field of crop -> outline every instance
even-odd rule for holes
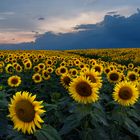
[[[0,51],[0,140],[136,140],[140,139],[140,101],[139,97],[140,91],[140,49],[102,49],[80,50],[52,51],[39,50],[29,51],[22,51],[18,50],[14,51]]]

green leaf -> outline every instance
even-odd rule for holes
[[[106,115],[103,111],[104,110],[94,109],[94,111],[90,113],[92,119],[91,122],[93,125],[97,124],[98,122],[106,126],[108,126],[108,124],[107,120]]]
[[[41,140],[39,139],[43,140],[47,140],[45,139],[50,140],[61,140],[61,138],[59,134],[56,129],[55,130],[52,126],[48,125],[43,125],[42,129],[38,130],[34,135],[36,136],[37,140]]]
[[[130,118],[126,118],[124,122],[125,126],[126,129],[133,134],[139,136],[140,138],[140,129],[135,122],[133,122]]]
[[[47,112],[53,110],[57,110],[57,105],[53,104],[42,103],[44,104],[42,105],[46,108]]]
[[[63,135],[68,133],[73,129],[80,125],[80,120],[83,119],[79,116],[77,115],[79,114],[73,114],[69,116],[64,120],[64,124],[60,131],[60,134]]]
[[[28,138],[29,137],[24,134],[15,130],[14,130],[12,125],[8,125],[7,128],[7,134],[6,139],[15,140],[27,140]]]

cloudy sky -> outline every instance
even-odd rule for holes
[[[65,33],[66,32],[72,32],[74,26],[82,24],[90,24],[97,23],[103,20],[104,15],[113,13],[118,14],[116,13],[123,15],[127,17],[136,12],[136,9],[140,7],[140,0],[0,0],[0,44],[11,43],[30,42],[35,40],[36,36],[37,36],[44,33],[48,31],[52,31],[56,33],[61,32]]]

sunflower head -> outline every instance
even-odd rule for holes
[[[63,74],[67,73],[68,71],[67,67],[63,66],[61,66],[60,65],[59,70],[60,75]]]
[[[121,73],[118,72],[114,70],[112,71],[110,71],[107,75],[107,79],[108,77],[109,82],[114,83],[116,83],[120,81],[121,79]]]
[[[41,74],[37,73],[36,73],[34,74],[33,74],[32,78],[35,83],[40,83],[42,81],[42,77]]]
[[[49,80],[51,76],[50,75],[47,70],[43,70],[42,72],[42,76],[44,80]]]
[[[97,84],[95,85],[99,88],[101,88],[102,84],[102,80],[100,75],[97,71],[96,73],[94,69],[90,69],[86,71],[87,72],[82,73],[82,75],[89,79],[92,83]]]
[[[69,90],[69,94],[71,95],[74,100],[80,103],[85,103],[83,104],[91,103],[97,101],[99,97],[97,93],[98,93],[98,88],[87,78],[83,76],[78,76],[78,77],[73,79],[73,80],[70,84]]]
[[[71,76],[68,74],[63,74],[60,79],[60,83],[67,89],[69,88],[70,83],[72,80]]]
[[[21,92],[16,92],[16,93],[11,100],[11,103],[9,105],[9,114],[8,116],[10,117],[14,124],[14,129],[17,129],[19,132],[20,130],[24,133],[32,134],[35,130],[36,132],[36,125],[39,128],[41,128],[40,122],[41,123],[45,122],[40,118],[40,115],[45,112],[45,110],[41,109],[44,107],[40,104],[42,104],[42,100],[41,102],[35,101],[36,95],[32,96],[32,94],[25,91]]]
[[[103,70],[103,66],[100,64],[96,64],[94,67],[95,71],[100,73],[101,74]]]
[[[136,72],[132,71],[128,71],[127,75],[127,79],[132,82],[137,82],[138,78],[138,74]]]
[[[8,85],[12,87],[18,87],[21,83],[21,78],[19,76],[15,75],[10,77],[9,76],[7,83],[8,81]]]
[[[138,90],[135,86],[134,84],[133,86],[131,82],[124,81],[122,82],[121,82],[117,84],[116,85],[114,89],[113,96],[114,100],[118,102],[120,104],[124,106],[130,106],[134,104],[138,99],[139,95]]]

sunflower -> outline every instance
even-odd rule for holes
[[[26,60],[24,63],[24,67],[26,70],[30,70],[32,67],[32,62],[29,60],[28,59],[26,63]]]
[[[6,73],[11,74],[14,72],[14,68],[12,64],[10,64],[10,63],[6,65],[5,69]]]
[[[112,70],[114,71],[110,71],[107,75],[108,81],[111,83],[116,83],[120,81],[122,76],[121,77],[121,73],[116,71],[117,70]]]
[[[41,74],[37,73],[36,73],[34,74],[33,74],[32,78],[35,83],[40,83],[42,81],[42,77]]]
[[[54,69],[51,67],[49,67],[45,70],[49,73],[53,73]]]
[[[127,80],[132,81],[130,82],[135,82],[136,83],[138,79],[138,74],[136,72],[132,71],[128,71],[127,76]]]
[[[18,64],[15,69],[16,69],[17,72],[22,72],[22,66]]]
[[[19,132],[20,130],[24,133],[32,134],[32,133],[36,131],[36,125],[39,128],[41,128],[40,122],[41,123],[45,122],[41,119],[40,115],[46,111],[42,109],[44,107],[41,105],[43,101],[39,101],[41,102],[35,100],[36,96],[37,95],[32,96],[32,94],[28,92],[24,91],[23,92],[19,91],[21,92],[16,92],[16,93],[11,100],[11,103],[9,105],[9,113],[8,117],[10,117],[14,124],[14,129],[17,129]]]
[[[38,66],[41,70],[45,69],[45,64],[43,63],[39,63]]]
[[[73,79],[73,80],[70,84],[69,90],[69,94],[71,95],[74,100],[80,103],[84,103],[85,104],[94,102],[98,100],[99,99],[98,92],[99,92],[97,87],[87,78],[83,76],[78,76],[78,77]]]
[[[18,87],[21,83],[21,78],[19,76],[15,75],[10,77],[9,76],[7,83],[8,81],[8,85],[12,87]]]
[[[94,72],[96,71],[93,69],[91,69],[83,73],[80,74],[84,76],[87,78],[89,78],[89,79],[92,83],[97,84],[95,85],[99,88],[101,88],[102,84],[102,78],[98,72]]]
[[[67,73],[68,73],[68,71],[67,67],[63,66],[61,66],[60,65],[59,70],[60,75]]]
[[[101,74],[103,70],[103,66],[101,64],[98,64],[94,65],[94,67],[95,71],[99,72]]]
[[[35,71],[36,73],[41,71],[41,70],[39,66],[34,66],[33,69],[34,73]]]
[[[104,73],[107,74],[110,72],[110,69],[111,68],[107,67],[104,69]]]
[[[69,68],[69,73],[72,77],[76,77],[78,74],[79,73],[77,69],[75,68],[71,68],[70,70]]]
[[[69,85],[72,80],[71,76],[68,74],[65,74],[61,75],[60,79],[60,83],[67,89],[69,88]]]
[[[51,76],[49,74],[47,70],[43,70],[42,72],[42,76],[44,80],[49,80]]]
[[[124,82],[121,82],[117,84],[116,85],[114,89],[113,95],[113,99],[117,102],[123,106],[131,106],[137,102],[139,95],[138,89],[137,89],[135,85],[134,85],[130,82],[126,81],[122,81]]]
[[[134,68],[134,64],[133,63],[129,63],[128,66],[129,69],[133,69]]]

